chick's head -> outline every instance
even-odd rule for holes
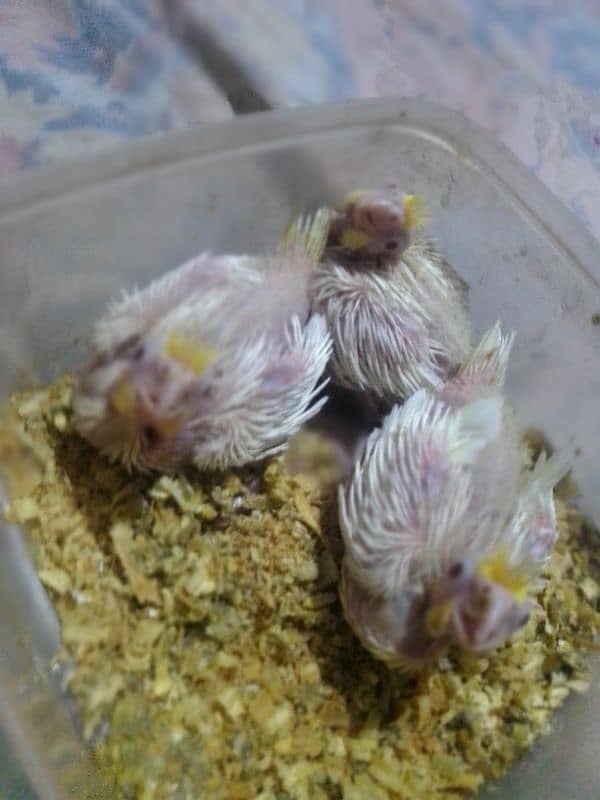
[[[499,550],[477,562],[467,558],[455,561],[433,588],[425,619],[427,630],[435,638],[447,638],[466,651],[476,654],[484,654],[500,646],[526,624],[529,618],[528,577],[521,569],[510,564],[509,559],[503,551]]]
[[[423,203],[420,195],[409,195],[398,192],[394,187],[380,190],[366,191],[356,191],[349,193],[343,201],[341,216],[337,226],[337,244],[346,250],[362,255],[370,255],[384,260],[398,258],[410,243],[412,233],[423,225],[425,218]]]
[[[82,376],[74,393],[73,406],[77,428],[83,436],[111,459],[121,461],[129,468],[173,470],[185,460],[189,449],[185,439],[191,435],[186,425],[193,409],[197,408],[203,384],[200,380],[216,356],[214,352],[189,341],[172,332],[160,344],[149,339],[128,344],[111,357],[103,356],[97,359]]]

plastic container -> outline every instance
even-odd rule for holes
[[[49,380],[83,360],[89,323],[121,288],[148,281],[200,249],[257,251],[273,242],[292,211],[338,199],[347,189],[393,182],[424,194],[431,210],[432,228],[453,263],[470,284],[473,316],[480,331],[498,318],[518,333],[507,386],[523,423],[542,429],[557,447],[572,442],[578,449],[575,477],[581,491],[581,509],[599,524],[600,409],[600,280],[597,245],[565,208],[501,146],[459,115],[414,100],[361,102],[299,111],[267,113],[137,144],[91,161],[29,175],[0,190],[0,390],[2,394],[24,383]],[[44,670],[58,640],[58,627],[17,531],[4,529],[0,538],[0,715],[7,743],[40,799],[102,797],[102,788],[95,785],[64,700],[60,700]],[[600,708],[600,662],[596,661],[594,686],[587,695],[571,699],[556,720],[555,729],[499,786],[495,798],[600,798],[600,737],[596,734]]]

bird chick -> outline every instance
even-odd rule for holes
[[[395,407],[369,439],[348,487],[340,490],[340,523],[345,549],[339,590],[347,619],[362,642],[377,657],[408,668],[416,668],[452,644],[474,654],[487,653],[502,644],[528,621],[531,587],[557,535],[552,493],[553,487],[570,466],[567,455],[542,456],[529,476],[521,476],[518,432],[500,390],[512,341],[495,326],[485,337],[461,372],[437,394],[421,389],[401,407]],[[505,457],[501,449],[515,450]]]
[[[92,339],[93,360],[80,377],[72,399],[76,425],[81,434],[106,455],[133,468],[173,471],[190,462],[200,468],[223,468],[250,463],[285,448],[288,440],[325,403],[325,397],[314,402],[322,386],[318,384],[330,354],[330,339],[324,319],[317,315],[309,318],[309,278],[326,240],[326,220],[318,215],[310,221],[301,219],[291,227],[274,255],[265,257],[202,255],[109,308],[96,327]]]
[[[467,308],[467,287],[429,240],[418,233],[423,217],[420,198],[385,190],[381,192],[356,192],[351,194],[340,212],[333,212],[327,249],[315,273],[312,287],[314,312],[326,316],[333,342],[329,371],[333,383],[366,395],[386,410],[421,388],[433,389],[441,385],[464,362],[471,350],[471,328]]]

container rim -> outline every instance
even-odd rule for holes
[[[597,257],[599,242],[542,182],[528,170],[507,147],[461,113],[418,98],[378,98],[355,100],[311,107],[258,112],[184,131],[161,134],[136,140],[89,158],[79,157],[66,164],[45,167],[0,183],[0,217],[10,217],[28,212],[48,201],[126,178],[144,171],[156,171],[208,156],[249,149],[262,150],[308,136],[360,128],[379,128],[391,125],[433,140],[460,160],[484,175],[557,251],[580,268],[595,285],[600,289],[600,268]]]

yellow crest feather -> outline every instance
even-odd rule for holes
[[[164,354],[170,358],[191,370],[199,376],[203,374],[206,369],[216,358],[217,354],[212,350],[196,344],[190,341],[176,332],[172,332],[167,339],[164,346]]]
[[[522,602],[527,598],[528,582],[527,578],[522,571],[510,566],[508,558],[506,554],[503,550],[498,550],[487,558],[482,560],[478,566],[478,573],[485,579],[501,586],[517,601]]]
[[[365,190],[355,190],[348,193],[344,198],[342,202],[342,208],[345,210],[351,205],[355,203],[369,194],[369,192]]]
[[[324,252],[331,222],[331,212],[326,209],[321,209],[311,216],[301,215],[291,221],[279,242],[278,251],[280,255],[290,255],[298,251],[307,254],[312,264],[318,263]]]
[[[404,224],[407,230],[413,230],[422,226],[426,220],[426,214],[424,202],[420,195],[406,195],[404,199]]]

